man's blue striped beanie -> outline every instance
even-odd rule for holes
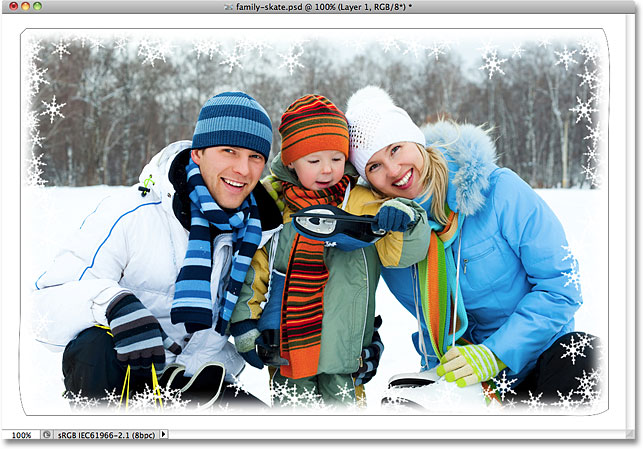
[[[253,97],[241,92],[224,92],[210,98],[203,106],[200,112],[192,140],[192,148],[197,149],[218,146],[232,146],[250,149],[262,154],[267,161],[269,155],[272,141],[272,127],[270,119],[264,108]]]

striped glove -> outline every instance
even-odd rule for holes
[[[156,370],[161,371],[165,365],[165,348],[177,355],[181,353],[181,347],[164,332],[157,320],[133,294],[118,297],[111,302],[107,308],[106,315],[112,333],[118,360],[125,365],[129,365],[132,370],[149,369],[153,363]]]
[[[377,223],[372,225],[373,230],[396,231],[404,232],[417,222],[417,214],[413,208],[396,199],[391,199],[384,202],[375,216]]]
[[[374,323],[374,331],[371,344],[363,349],[361,353],[361,363],[362,363],[357,372],[353,373],[352,375],[355,380],[355,386],[365,384],[375,376],[384,347],[378,332],[379,327],[382,325],[382,320],[381,316],[376,316]]]
[[[451,347],[444,356],[440,359],[441,365],[437,367],[436,371],[438,376],[445,376],[446,381],[451,382],[456,381],[457,386],[463,387],[477,383],[487,381],[497,376],[500,371],[507,367],[504,363],[497,358],[486,346],[479,344],[477,345],[468,345]]]
[[[282,192],[282,182],[278,178],[273,175],[268,175],[261,180],[261,183],[265,189],[278,206],[279,210],[283,212],[285,205],[283,201],[280,197],[280,195]]]

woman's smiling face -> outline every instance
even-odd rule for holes
[[[421,179],[424,163],[420,148],[415,143],[407,142],[401,142],[392,144],[377,151],[369,160],[365,168],[365,172],[368,182],[385,196],[392,197],[401,197],[411,199],[417,198],[423,191],[424,183]]]

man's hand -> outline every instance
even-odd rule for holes
[[[125,365],[129,365],[132,370],[148,369],[153,363],[156,371],[162,371],[165,365],[165,348],[177,355],[181,353],[181,347],[169,337],[162,329],[158,321],[145,307],[138,298],[130,294],[113,300],[107,308],[106,315],[113,337],[118,360]]]

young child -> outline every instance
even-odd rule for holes
[[[318,95],[307,95],[292,103],[282,116],[279,130],[282,138],[282,151],[273,161],[271,168],[274,175],[283,182],[284,211],[283,218],[284,228],[262,249],[255,254],[231,318],[231,330],[239,353],[252,365],[260,369],[265,364],[279,367],[271,381],[296,387],[298,393],[311,393],[320,396],[326,405],[355,401],[355,386],[352,374],[360,369],[362,349],[370,344],[374,331],[375,293],[380,274],[380,265],[406,268],[427,256],[429,229],[425,211],[411,200],[397,199],[379,202],[368,188],[353,185],[358,173],[347,160],[349,145],[348,126],[344,115],[330,100]],[[291,222],[291,214],[311,205],[334,205],[356,215],[373,215],[377,220],[376,228],[389,232],[373,245],[346,251],[298,234]]]

